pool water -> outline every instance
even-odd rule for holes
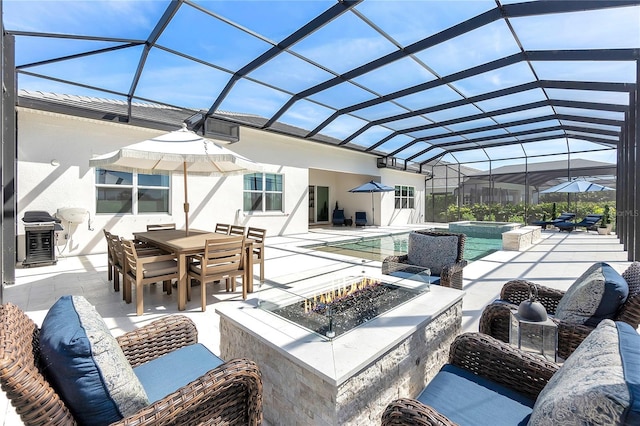
[[[406,254],[408,250],[408,237],[409,233],[400,234],[371,238],[364,238],[337,243],[328,243],[324,245],[316,246],[309,246],[315,250],[373,260],[381,261],[388,256]],[[502,249],[502,238],[490,238],[466,237],[464,257],[469,262],[482,258],[494,252]]]

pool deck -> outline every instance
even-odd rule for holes
[[[3,302],[11,302],[24,309],[37,324],[41,323],[48,309],[60,296],[68,294],[83,295],[96,307],[116,336],[167,314],[181,313],[191,318],[198,326],[199,340],[215,353],[219,354],[219,319],[214,308],[217,303],[241,300],[240,291],[227,293],[218,285],[208,285],[208,309],[204,313],[200,311],[199,291],[196,290],[185,311],[177,311],[177,290],[168,296],[163,293],[160,286],[146,286],[144,296],[145,308],[143,316],[135,316],[135,305],[123,303],[121,293],[115,293],[106,273],[106,254],[60,257],[56,265],[27,268],[17,267],[15,284],[4,288]],[[463,331],[477,331],[479,318],[484,307],[498,296],[502,285],[508,280],[520,278],[564,290],[592,264],[598,261],[608,262],[621,272],[631,263],[615,235],[605,236],[592,232],[577,231],[569,233],[543,229],[541,241],[523,252],[499,251],[472,263],[464,269]],[[359,237],[371,237],[406,232],[409,227],[371,227],[361,228],[329,227],[312,229],[309,233],[293,235],[267,237],[266,242],[265,282],[260,290],[256,276],[255,288],[257,292],[248,297],[257,297],[260,291],[284,282],[295,285],[295,281],[340,270],[346,267],[364,263],[375,268],[380,262],[315,251],[302,247],[311,244],[337,241]],[[23,424],[2,392],[0,396],[0,425],[13,426]]]

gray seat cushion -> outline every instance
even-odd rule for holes
[[[177,262],[173,260],[169,260],[165,261],[145,264],[144,266],[143,275],[146,278],[150,278],[170,274],[177,272]]]

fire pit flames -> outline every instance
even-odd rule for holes
[[[330,290],[313,296],[304,300],[304,310],[306,314],[311,312],[323,314],[334,304],[345,300],[351,297],[357,297],[358,293],[382,284],[381,281],[366,277],[332,290]]]

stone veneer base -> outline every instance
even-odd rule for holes
[[[450,343],[461,331],[462,309],[462,292],[433,286],[431,293],[415,298],[431,304],[444,289],[447,293],[445,305],[434,312],[421,317],[410,313],[413,307],[404,305],[361,327],[370,328],[378,321],[378,342],[360,341],[355,330],[333,341],[319,341],[311,335],[293,338],[285,344],[276,335],[275,342],[268,339],[269,332],[260,332],[260,326],[243,316],[266,315],[262,320],[272,320],[272,326],[285,334],[293,335],[277,325],[278,318],[253,307],[220,308],[220,343],[221,357],[227,360],[239,357],[251,358],[260,367],[263,379],[263,405],[265,420],[274,425],[348,425],[379,424],[383,410],[389,402],[400,397],[416,397],[447,361]],[[328,359],[323,362],[322,346],[332,345],[332,357],[338,358],[355,353],[366,358],[365,362],[358,360],[355,368],[348,367],[355,361],[350,359]],[[332,377],[325,366],[347,364],[344,368],[353,372]],[[348,336],[343,347],[336,343]],[[368,359],[366,353],[368,349],[375,349]],[[305,345],[314,353],[305,353]],[[458,292],[457,297],[451,297],[451,292]]]

